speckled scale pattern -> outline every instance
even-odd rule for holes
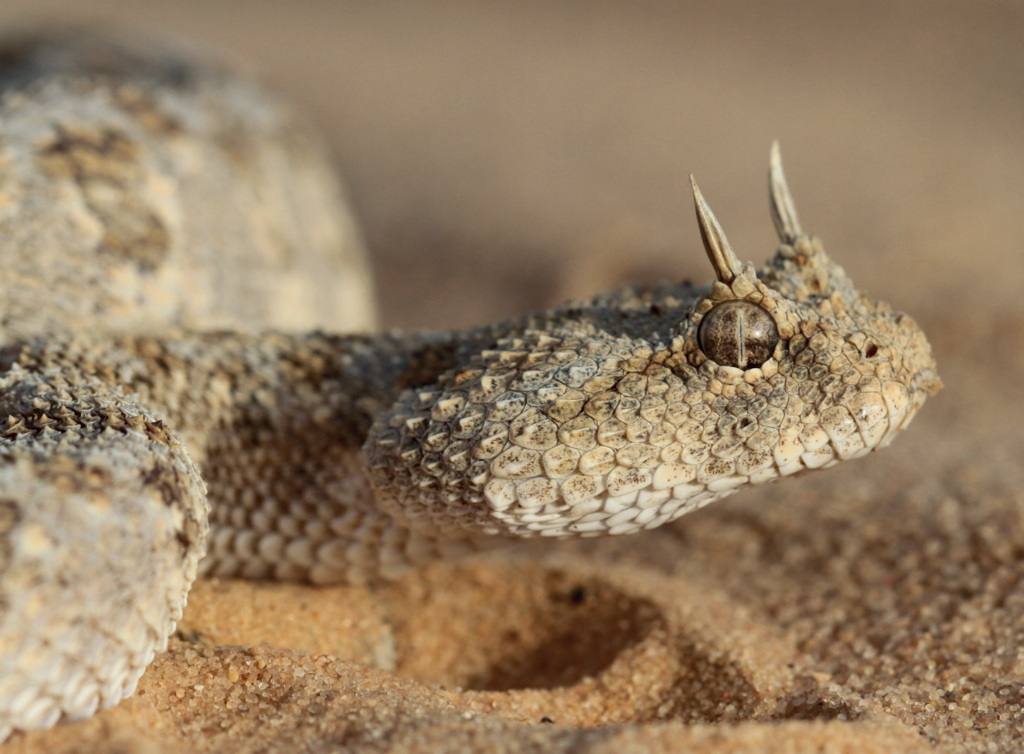
[[[926,339],[913,320],[861,295],[816,239],[800,232],[787,190],[771,195],[781,244],[762,271],[738,261],[713,217],[698,204],[702,235],[718,280],[708,286],[633,287],[462,332],[329,335],[373,322],[362,248],[315,137],[285,107],[250,83],[156,46],[116,44],[78,35],[15,45],[0,69],[0,192],[0,497],[0,736],[90,715],[130,694],[146,666],[167,643],[196,574],[356,584],[391,578],[420,563],[486,548],[516,537],[590,537],[651,529],[743,488],[852,459],[889,443],[940,384]],[[770,315],[780,335],[773,354],[755,369],[716,364],[699,349],[697,333],[707,312],[726,301],[745,301]],[[783,179],[773,153],[773,188]]]
[[[801,237],[793,247],[785,243],[759,277],[750,266],[729,286],[717,282],[708,289],[669,286],[644,292],[631,288],[532,317],[527,323],[544,326],[501,339],[433,386],[404,393],[386,418],[378,421],[367,444],[372,479],[384,508],[408,526],[432,534],[450,536],[460,528],[492,535],[585,537],[627,533],[655,527],[749,485],[771,481],[807,469],[826,468],[887,444],[908,422],[935,383],[928,345],[913,320],[859,294],[839,267],[829,261],[819,241]],[[696,345],[700,321],[716,304],[729,300],[749,300],[773,314],[781,337],[774,356],[759,368],[743,370],[711,363]],[[785,272],[787,297],[764,282],[780,277]],[[682,310],[688,313],[681,323],[670,318]],[[638,325],[647,328],[648,337],[635,335]]]
[[[143,670],[166,643],[195,574],[208,530],[208,507],[199,473],[181,444],[154,415],[116,387],[66,365],[27,364],[19,348],[0,349],[0,407],[5,418],[0,430],[0,590],[3,599],[0,614],[0,735],[15,727],[44,727],[64,718],[85,717],[131,693]],[[81,593],[82,584],[104,585],[87,595]]]

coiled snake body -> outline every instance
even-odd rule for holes
[[[359,246],[317,143],[288,110],[251,84],[172,52],[78,36],[9,43],[0,72],[0,736],[86,716],[131,694],[145,667],[166,644],[196,574],[358,583],[393,577],[412,565],[516,536],[587,537],[650,529],[743,488],[850,459],[886,445],[940,386],[928,343],[913,320],[865,297],[799,224],[775,147],[771,159],[771,207],[781,244],[762,270],[740,262],[694,184],[700,230],[717,279],[709,286],[635,287],[464,332],[374,335],[295,334],[321,325],[352,330],[373,322]]]

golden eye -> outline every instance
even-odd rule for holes
[[[721,365],[746,369],[759,367],[771,357],[779,340],[778,330],[771,315],[761,307],[743,300],[733,300],[716,305],[704,316],[698,331],[698,341],[701,349],[709,359]]]

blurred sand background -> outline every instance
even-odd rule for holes
[[[547,549],[531,544],[474,564],[438,565],[379,592],[213,583],[198,588],[182,637],[145,677],[134,700],[89,722],[11,741],[9,750],[185,751],[486,750],[527,751],[1017,751],[1024,736],[1023,332],[1024,144],[1024,3],[991,0],[635,2],[362,1],[3,0],[0,31],[40,22],[84,20],[184,34],[244,61],[311,115],[329,138],[374,258],[385,326],[445,328],[503,317],[632,280],[709,277],[688,194],[687,173],[694,172],[741,258],[760,262],[776,248],[765,195],[768,146],[779,137],[801,218],[863,289],[914,315],[931,338],[946,386],[892,449],[845,467],[740,495],[645,536]],[[394,675],[349,665],[333,657],[396,669]]]

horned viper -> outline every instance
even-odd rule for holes
[[[633,286],[502,322],[462,331],[339,336],[309,329],[370,327],[373,309],[358,239],[317,141],[293,113],[245,79],[159,46],[72,35],[9,42],[0,56],[0,649],[0,737],[88,715],[129,695],[154,654],[165,646],[196,574],[357,583],[395,576],[412,565],[515,537],[592,537],[650,529],[747,487],[850,460],[887,445],[940,386],[928,342],[912,319],[860,294],[816,239],[802,231],[775,146],[770,161],[770,207],[781,245],[760,271],[737,257],[697,187],[693,186],[701,235],[716,278],[710,285]]]

